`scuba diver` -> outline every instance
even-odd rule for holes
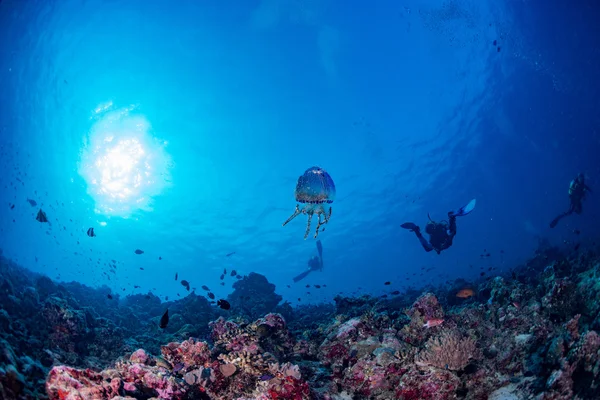
[[[429,252],[435,250],[438,254],[452,245],[453,239],[456,234],[456,217],[460,216],[464,216],[470,213],[474,208],[476,203],[476,199],[473,199],[466,205],[460,208],[456,211],[452,211],[448,212],[449,221],[445,221],[436,222],[432,220],[428,214],[429,221],[425,229],[426,233],[430,235],[429,241],[424,238],[419,227],[415,224],[411,222],[404,223],[400,226],[415,233],[425,251]]]
[[[321,241],[317,240],[316,244],[318,252],[318,256],[314,256],[309,259],[308,264],[308,270],[307,270],[292,279],[295,283],[303,279],[311,273],[311,272],[319,270],[320,272],[323,268],[323,262],[322,253],[323,251]]]
[[[570,203],[568,211],[565,212],[559,215],[550,223],[550,227],[554,228],[562,218],[573,213],[580,214],[582,213],[582,202],[584,199],[587,192],[592,193],[592,191],[589,186],[585,182],[585,177],[583,173],[579,173],[577,177],[570,182],[569,191],[569,197]]]

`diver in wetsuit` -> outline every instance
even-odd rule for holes
[[[453,211],[448,212],[448,221],[435,222],[430,219],[425,229],[426,233],[430,236],[429,241],[421,234],[421,230],[415,223],[409,222],[402,224],[401,227],[409,230],[415,233],[425,251],[429,252],[435,250],[439,255],[443,249],[444,250],[448,248],[452,245],[454,236],[456,235],[456,218],[459,216],[463,216],[468,214],[474,209],[476,201],[475,198],[465,206],[455,212]]]
[[[592,193],[592,191],[589,186],[585,182],[585,177],[583,173],[579,173],[577,177],[570,182],[569,191],[569,198],[570,202],[568,211],[565,212],[559,215],[550,223],[550,227],[554,228],[562,218],[573,213],[580,214],[582,213],[582,203],[586,196],[587,192]]]
[[[322,251],[323,253],[322,245],[319,239],[316,244],[319,255],[311,257],[308,262],[308,269],[299,275],[293,278],[293,282],[297,282],[303,279],[311,273],[311,272],[319,270],[320,272],[323,268],[323,264]]]

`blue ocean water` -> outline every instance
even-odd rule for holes
[[[567,184],[577,173],[584,172],[592,189],[599,187],[599,36],[596,26],[600,13],[593,1],[559,2],[533,1],[406,1],[264,0],[233,2],[201,1],[5,1],[0,2],[0,115],[1,153],[0,246],[4,255],[37,272],[62,281],[74,280],[93,286],[106,285],[118,293],[186,294],[174,274],[196,286],[207,285],[219,296],[227,296],[232,287],[219,285],[222,269],[263,273],[291,303],[330,301],[338,292],[383,294],[387,280],[398,290],[457,278],[478,279],[481,266],[508,269],[530,258],[542,238],[558,244],[572,241],[574,228],[582,232],[580,239],[591,241],[598,237],[598,193],[587,198],[582,216],[571,216],[551,231],[549,221],[568,207]],[[295,286],[291,278],[306,269],[308,259],[317,253],[313,237],[304,240],[305,215],[281,227],[295,208],[294,191],[297,178],[314,164],[326,169],[338,188],[331,220],[319,237],[323,243],[325,268]],[[476,197],[477,209],[458,221],[458,233],[451,248],[439,254],[424,252],[413,234],[399,227],[408,220],[424,226],[428,216],[438,219]],[[35,218],[41,206],[51,224],[40,224]],[[306,284],[327,284],[327,289],[305,291]],[[85,235],[94,226],[96,238]],[[107,265],[116,259],[116,273]]]

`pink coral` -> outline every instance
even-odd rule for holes
[[[115,396],[119,395],[119,388],[116,388],[111,385],[106,383],[101,375],[88,369],[84,370],[80,370],[65,366],[53,367],[49,374],[46,383],[46,390],[50,400],[73,400],[96,399],[110,399]],[[117,384],[121,382],[115,381]]]
[[[435,295],[431,293],[426,293],[417,298],[409,310],[406,311],[406,313],[409,317],[413,317],[417,312],[425,321],[433,319],[442,319],[444,316],[444,312]]]
[[[185,368],[191,369],[197,366],[203,366],[206,362],[210,362],[211,358],[210,348],[206,342],[200,342],[191,338],[180,343],[173,342],[161,347],[161,352],[164,358],[169,362],[174,365],[182,363]]]
[[[134,363],[145,363],[148,361],[149,357],[143,349],[137,349],[130,357],[130,361]]]

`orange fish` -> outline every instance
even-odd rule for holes
[[[470,297],[474,296],[474,292],[472,289],[468,288],[463,288],[465,289],[462,289],[456,293],[456,297],[465,299]]]
[[[427,320],[423,327],[429,328],[441,325],[444,321],[444,319],[429,319],[431,320]]]

